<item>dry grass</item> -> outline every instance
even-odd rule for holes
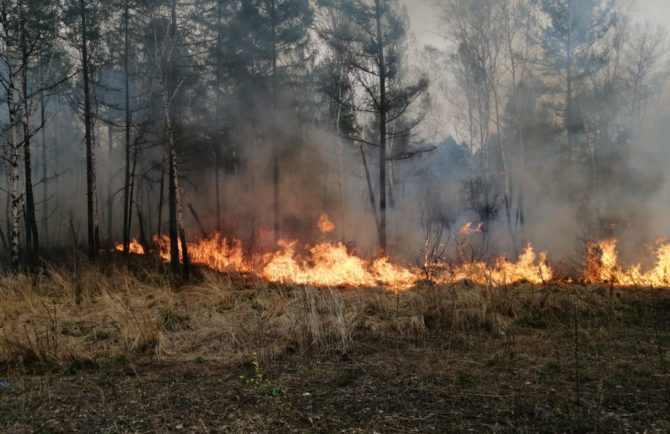
[[[241,286],[236,277],[206,272],[199,281],[175,290],[166,276],[155,270],[143,269],[132,272],[121,266],[112,266],[104,272],[92,267],[81,270],[75,277],[57,268],[37,276],[11,275],[0,278],[0,364],[10,367],[24,366],[61,367],[85,363],[97,364],[104,360],[146,358],[162,361],[214,360],[233,365],[249,361],[252,355],[268,360],[289,352],[302,352],[314,349],[334,349],[345,354],[356,337],[372,338],[405,337],[414,339],[440,332],[454,339],[464,332],[485,332],[504,337],[516,323],[570,323],[575,308],[586,316],[614,316],[629,303],[627,299],[591,288],[542,288],[521,285],[514,288],[484,288],[466,284],[447,287],[422,287],[396,294],[377,289],[361,290],[335,290],[267,285],[261,282]],[[77,288],[82,291],[81,303],[75,304],[74,297]]]
[[[0,359],[0,363],[8,366],[27,365],[66,366],[71,363],[94,362],[121,357],[151,357],[160,360],[190,360],[203,357],[234,363],[245,361],[253,353],[272,358],[292,347],[302,351],[315,347],[333,347],[345,352],[350,344],[355,316],[347,308],[340,292],[307,288],[270,288],[262,284],[250,289],[236,289],[231,278],[211,273],[205,274],[199,283],[175,289],[157,273],[146,270],[132,274],[120,266],[103,272],[96,268],[87,268],[74,278],[55,268],[39,276],[13,275],[0,278]],[[74,303],[77,286],[82,290],[81,304]]]

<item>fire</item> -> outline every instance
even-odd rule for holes
[[[482,232],[483,228],[483,223],[479,223],[475,228],[473,222],[467,222],[458,231],[459,235],[464,236],[468,236],[473,234]]]
[[[452,270],[451,277],[451,282],[469,280],[479,284],[486,285],[502,286],[522,282],[528,282],[534,284],[540,284],[545,283],[553,279],[553,270],[547,263],[547,257],[545,252],[536,255],[533,247],[529,244],[516,262],[510,262],[506,257],[501,257],[496,260],[493,267],[488,266],[485,262],[476,262],[466,263],[456,267]]]
[[[263,255],[259,265],[250,260],[246,261],[240,240],[228,241],[218,234],[211,238],[188,244],[190,259],[193,264],[205,266],[219,272],[235,271],[254,272],[267,281],[284,284],[303,284],[321,287],[349,287],[353,288],[381,286],[393,291],[409,289],[426,276],[420,269],[392,263],[386,256],[370,262],[349,252],[343,243],[321,243],[306,249],[300,247],[296,241],[279,241],[277,251]],[[444,283],[454,283],[466,280],[488,285],[505,285],[525,281],[539,285],[552,279],[553,273],[547,262],[545,253],[536,255],[530,244],[515,263],[505,258],[498,258],[491,267],[483,262],[466,263],[434,277],[434,281]],[[166,237],[156,238],[160,257],[166,261],[170,261],[169,241]]]
[[[229,240],[216,233],[210,238],[187,244],[190,262],[197,265],[205,266],[219,272],[226,272],[233,271],[246,272],[248,269],[244,256],[242,244],[239,240]],[[169,238],[166,236],[154,237],[154,240],[159,249],[159,255],[164,261],[169,262],[171,258]]]
[[[371,267],[377,281],[387,287],[393,290],[403,290],[412,287],[420,278],[417,270],[411,270],[391,263],[389,259],[385,257],[375,261]]]
[[[622,268],[618,263],[617,240],[610,239],[588,245],[585,275],[585,281],[589,283],[606,283],[616,286],[643,286],[656,288],[670,286],[670,244],[659,244],[655,251],[656,261],[654,267],[646,271],[642,271],[642,264],[636,264],[627,269]]]
[[[132,240],[129,244],[129,253],[139,255],[144,255],[145,253],[144,247],[136,240]],[[119,252],[123,252],[124,248],[123,244],[115,244],[114,249]]]
[[[209,238],[187,243],[191,264],[207,267],[218,272],[237,272],[252,273],[269,282],[284,284],[312,285],[318,287],[382,287],[392,291],[406,290],[427,279],[437,283],[451,284],[466,281],[489,286],[503,286],[523,282],[540,285],[555,280],[554,272],[548,261],[546,252],[537,253],[529,243],[516,261],[506,257],[500,257],[491,262],[475,261],[455,265],[441,264],[427,277],[425,271],[415,267],[396,264],[386,257],[373,260],[367,260],[349,251],[345,244],[325,242],[310,246],[304,246],[295,241],[279,241],[275,251],[261,256],[250,257],[245,254],[241,241],[215,234]],[[670,245],[657,242],[654,251],[656,258],[655,265],[646,271],[640,263],[625,269],[618,263],[617,240],[609,239],[588,245],[583,278],[583,282],[616,286],[666,287],[670,285]],[[166,236],[154,238],[159,257],[165,262],[170,262],[170,243]],[[324,212],[317,223],[323,233],[334,230],[334,225]],[[130,252],[138,254],[146,254],[140,242],[134,241],[130,245]],[[469,222],[458,233],[465,234],[481,230],[481,225],[475,229]],[[123,245],[116,245],[115,250],[122,251]],[[570,277],[564,282],[574,282]]]
[[[264,260],[265,264],[261,272],[262,276],[269,281],[281,283],[309,284],[316,286],[343,286],[358,287],[375,285],[375,280],[369,271],[366,262],[362,259],[348,253],[346,247],[340,243],[335,244],[325,243],[319,244],[311,248],[309,259],[299,260],[296,254],[296,242],[279,241],[280,251],[273,254],[265,255]]]
[[[326,212],[322,212],[318,220],[317,225],[321,233],[326,234],[333,232],[335,229],[335,225],[330,219],[330,218]]]

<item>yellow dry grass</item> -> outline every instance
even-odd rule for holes
[[[286,352],[328,348],[346,352],[356,337],[414,337],[433,332],[483,331],[504,336],[512,323],[526,317],[542,316],[547,321],[570,316],[576,303],[581,310],[607,310],[620,301],[584,289],[590,300],[583,303],[573,288],[540,287],[520,285],[512,289],[479,287],[470,285],[421,287],[396,294],[379,289],[346,290],[268,285],[262,282],[240,289],[231,276],[206,272],[199,281],[177,289],[173,288],[168,277],[154,270],[130,271],[120,265],[103,271],[95,267],[85,268],[74,275],[58,268],[39,275],[7,275],[0,278],[0,363],[7,366],[37,364],[61,366],[86,361],[95,363],[120,357],[148,357],[162,361],[215,360],[225,364],[236,364],[248,361],[252,357],[273,358]],[[76,305],[74,293],[81,289],[82,301]]]

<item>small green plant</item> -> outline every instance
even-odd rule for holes
[[[257,391],[266,390],[270,396],[277,396],[284,392],[280,387],[273,385],[261,365],[257,353],[252,353],[252,362],[253,374],[250,376],[241,375],[240,378],[248,385],[252,387]]]

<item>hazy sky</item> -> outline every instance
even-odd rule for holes
[[[440,0],[399,0],[402,4],[406,5],[409,13],[413,32],[420,46],[427,44],[435,44],[439,43],[440,22],[440,11],[436,4],[439,4]],[[670,27],[670,0],[633,0],[635,7],[635,12],[642,20],[647,19],[661,23]]]

